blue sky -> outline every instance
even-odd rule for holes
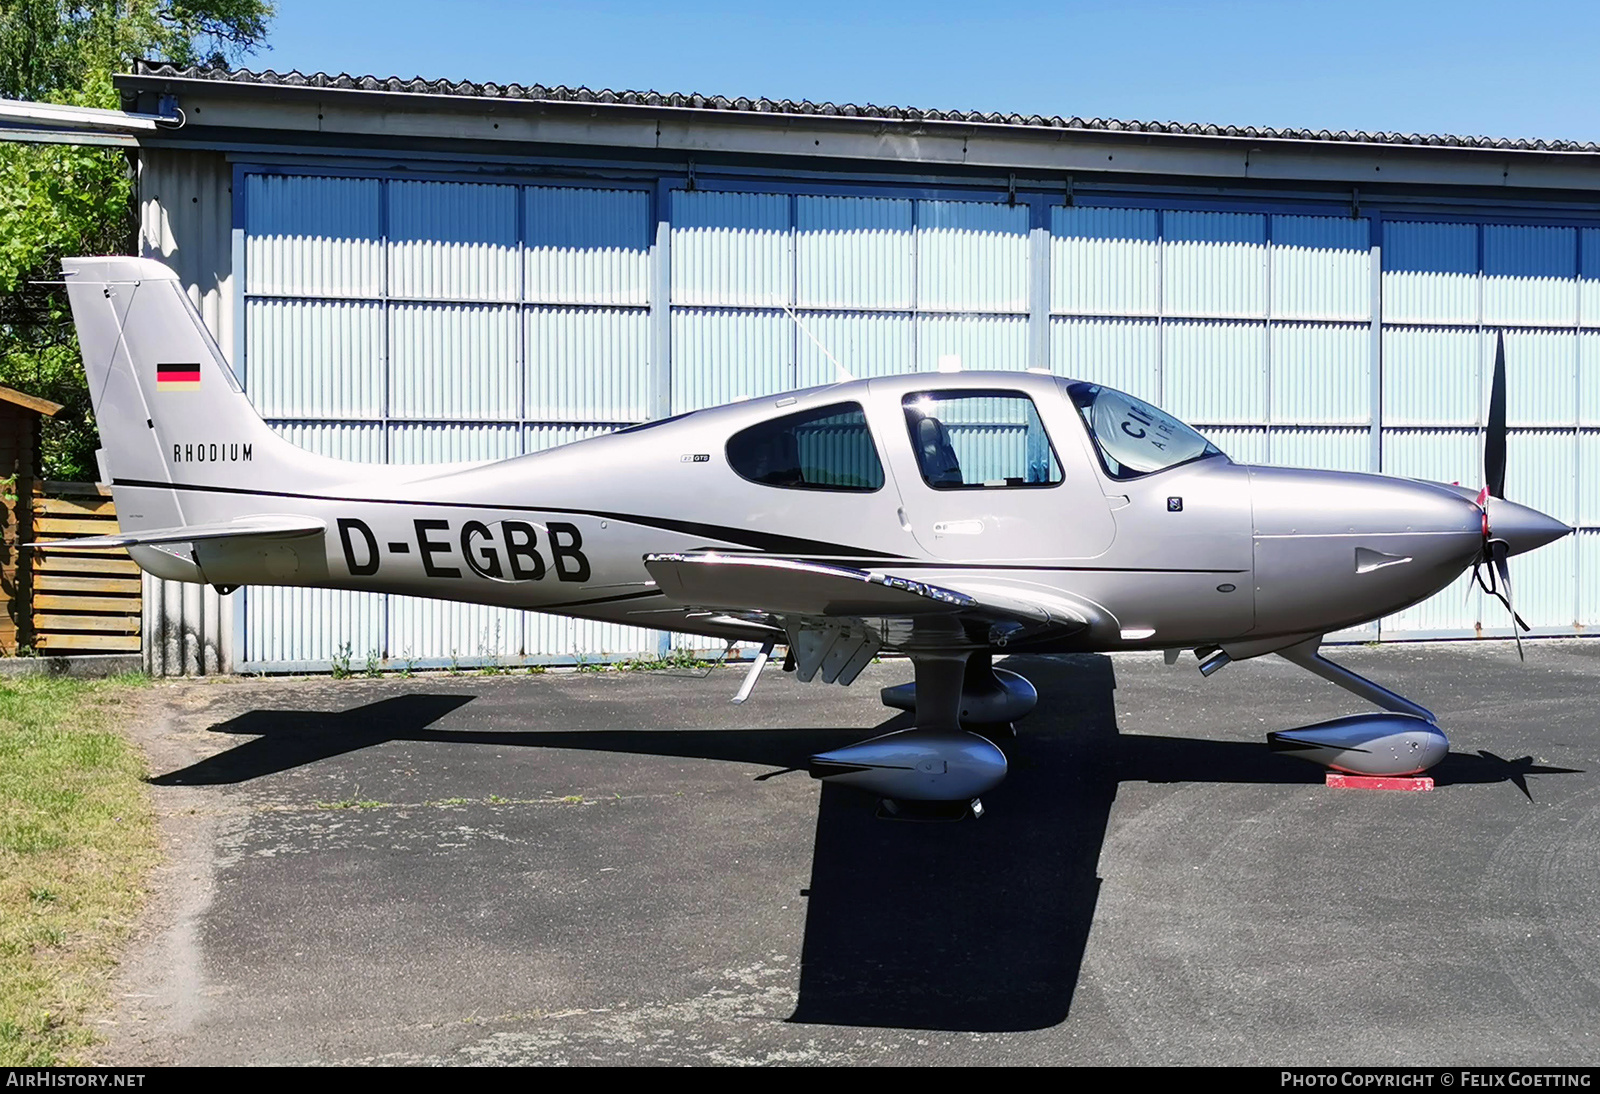
[[[1118,118],[1600,140],[1600,5],[1587,3],[1371,0],[1177,2],[1066,0],[1051,4],[948,2],[673,3],[602,0],[592,3],[513,3],[502,0],[314,0],[280,0],[268,48],[246,59],[248,67],[556,84]]]

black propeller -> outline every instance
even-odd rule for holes
[[[1504,499],[1507,439],[1505,357],[1503,332],[1498,335],[1485,436],[1485,484],[1478,497],[1478,504],[1483,510],[1483,549],[1474,565],[1473,578],[1482,590],[1505,605],[1513,620],[1513,631],[1520,660],[1525,660],[1519,632],[1531,629],[1514,609],[1508,562],[1509,546],[1505,540],[1494,537],[1488,515],[1489,497]]]
[[[1505,356],[1503,332],[1498,335],[1485,438],[1485,488],[1490,496],[1504,499],[1507,438]]]

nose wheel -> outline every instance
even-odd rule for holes
[[[1320,655],[1321,636],[1278,651],[1281,657],[1383,708],[1384,712],[1350,716],[1295,729],[1268,733],[1267,742],[1272,750],[1323,765],[1332,772],[1359,779],[1383,779],[1418,776],[1447,756],[1450,744],[1429,710]]]

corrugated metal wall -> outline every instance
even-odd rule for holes
[[[502,459],[644,420],[650,408],[649,257],[653,235],[652,194],[645,189],[538,186],[244,173],[243,217],[245,333],[241,376],[258,408],[280,434],[315,451],[366,461],[420,463]],[[240,593],[246,606],[241,666],[262,669],[348,658],[358,667],[370,658],[434,664],[630,654],[660,649],[660,636],[638,628],[574,623],[516,611],[397,596],[251,588]]]
[[[1372,221],[1365,217],[1058,206],[1051,210],[1051,367],[1057,373],[1102,382],[1154,401],[1203,431],[1238,461],[1359,470],[1373,468]],[[1375,637],[1375,625],[1339,637]]]
[[[1586,580],[1579,558],[1592,550],[1597,512],[1586,511],[1582,467],[1600,421],[1586,412],[1585,396],[1596,385],[1586,347],[1595,335],[1581,328],[1600,325],[1600,308],[1580,246],[1592,230],[1532,225],[1478,224],[1394,220],[1384,223],[1382,280],[1383,414],[1382,471],[1476,484],[1482,477],[1481,432],[1498,332],[1504,331],[1508,382],[1508,494],[1585,530],[1513,563],[1519,613],[1537,630],[1570,633],[1596,621],[1586,590],[1600,575],[1591,568]],[[1383,624],[1391,635],[1474,632],[1509,634],[1503,611],[1463,581],[1455,588]]]
[[[166,262],[179,276],[216,341],[224,348],[234,345],[236,288],[232,244],[232,168],[220,153],[143,150],[139,158],[140,254]],[[143,653],[146,670],[156,675],[195,675],[234,670],[235,601],[218,596],[210,587],[162,580],[143,575]]]
[[[831,380],[834,366],[788,316],[788,309],[858,377],[934,369],[952,355],[967,369],[1039,366],[1131,391],[1193,422],[1237,459],[1478,481],[1481,421],[1495,329],[1506,328],[1511,384],[1511,495],[1583,526],[1582,535],[1517,562],[1519,605],[1538,628],[1560,632],[1600,615],[1600,579],[1582,580],[1600,561],[1600,382],[1600,262],[1600,228],[1283,211],[1063,204],[1060,194],[984,200],[857,185],[851,193],[799,193],[799,187],[512,184],[245,170],[237,224],[227,219],[229,170],[219,157],[146,152],[142,172],[147,253],[174,257],[224,347],[238,347],[247,390],[277,430],[300,445],[354,460],[485,460],[548,447],[652,417]],[[344,593],[248,590],[236,664],[258,668],[325,663],[348,641],[352,658],[574,658],[661,650],[665,640],[651,632],[495,610]],[[193,671],[229,663],[228,610],[211,595],[156,589],[157,668]],[[1506,630],[1464,585],[1383,623],[1382,634],[1405,637]],[[242,309],[242,334],[233,339],[234,296]],[[232,283],[234,253],[244,262],[242,286]]]
[[[1144,394],[1206,431],[1237,459],[1390,473],[1475,484],[1482,480],[1481,424],[1496,334],[1504,329],[1509,363],[1510,495],[1584,528],[1582,534],[1517,562],[1518,607],[1537,630],[1566,634],[1596,621],[1582,566],[1600,546],[1583,490],[1586,461],[1600,472],[1599,401],[1591,376],[1600,303],[1594,287],[1600,261],[1581,248],[1595,229],[1423,219],[1385,219],[1376,237],[1366,217],[1057,208],[1052,216],[1052,361],[1058,372],[1079,373]],[[1510,632],[1500,607],[1486,604],[1466,580],[1429,601],[1381,623],[1388,638]]]

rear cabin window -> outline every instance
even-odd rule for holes
[[[919,392],[906,396],[902,402],[908,429],[924,482],[936,490],[1048,487],[1063,482],[1063,472],[1032,399],[1018,392],[977,390]]]
[[[791,414],[752,426],[733,435],[725,446],[729,466],[743,478],[759,484],[784,488],[860,492],[876,491],[884,485],[884,471],[860,404],[841,403]]]

